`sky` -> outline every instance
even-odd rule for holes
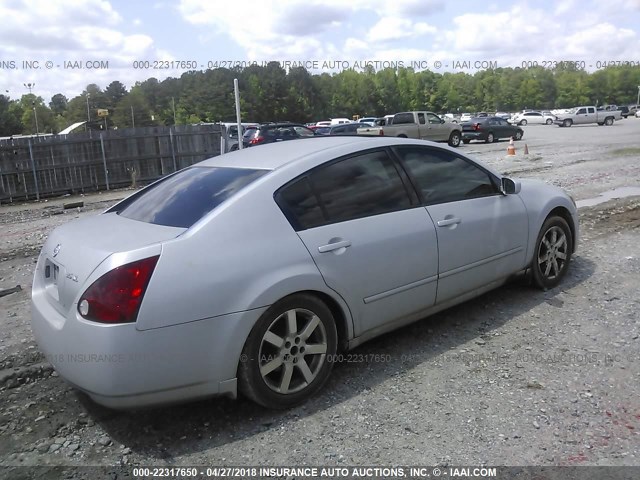
[[[364,65],[427,68],[441,73],[464,71],[470,73],[490,67],[520,67],[536,64],[550,68],[556,62],[574,62],[592,72],[611,62],[632,62],[640,68],[640,0],[483,1],[410,0],[268,0],[235,2],[210,0],[0,0],[0,93],[16,100],[30,90],[48,101],[56,92],[72,98],[82,92],[88,83],[97,83],[102,89],[115,79],[129,87],[149,78],[178,77],[187,70],[278,61],[284,66],[302,64],[314,73],[335,72],[347,68],[362,69]]]

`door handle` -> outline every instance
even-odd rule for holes
[[[449,218],[442,220],[438,221],[437,224],[440,227],[444,227],[452,225],[461,223],[461,218],[455,217],[451,217],[453,218]]]
[[[340,249],[341,248],[351,247],[351,241],[345,240],[343,241],[336,242],[334,243],[330,243],[326,245],[320,246],[318,248],[319,253],[324,253]]]

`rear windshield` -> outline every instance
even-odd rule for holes
[[[221,203],[232,196],[241,189],[269,171],[267,170],[219,167],[189,167],[159,182],[115,206],[111,211],[115,211],[124,217],[153,224],[168,226],[188,228]]]

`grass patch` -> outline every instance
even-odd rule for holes
[[[626,148],[623,148],[614,150],[612,153],[614,155],[621,156],[625,156],[636,155],[640,156],[640,147],[630,147]]]

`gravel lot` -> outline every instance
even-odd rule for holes
[[[351,352],[357,354],[384,354],[385,362],[346,362],[337,366],[323,393],[305,405],[286,412],[267,411],[245,400],[214,399],[175,407],[131,412],[112,411],[93,404],[89,399],[66,385],[43,359],[34,342],[29,325],[30,284],[39,248],[51,229],[74,218],[96,213],[130,192],[124,191],[84,196],[85,208],[60,214],[62,200],[0,207],[0,289],[22,285],[20,292],[0,298],[0,315],[4,323],[0,335],[0,466],[42,465],[122,465],[125,472],[129,465],[479,465],[640,465],[640,250],[640,196],[630,196],[581,209],[582,241],[566,280],[558,288],[544,293],[529,286],[526,277],[467,303],[370,342]],[[537,178],[565,188],[579,201],[619,187],[640,187],[640,119],[630,118],[609,127],[587,126],[527,126],[515,159],[506,157],[507,142],[460,146],[501,171],[516,176]],[[24,470],[3,470],[16,479]],[[530,155],[521,155],[526,142]]]

